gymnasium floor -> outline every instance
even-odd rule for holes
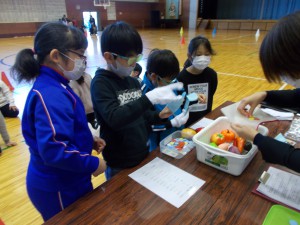
[[[210,66],[217,71],[219,83],[214,99],[213,109],[227,100],[238,101],[244,97],[261,90],[284,89],[293,88],[284,84],[269,84],[264,78],[258,58],[258,53],[260,44],[266,32],[261,32],[257,41],[255,35],[256,31],[237,31],[217,30],[216,36],[212,38],[212,30],[203,31],[197,30],[184,30],[185,45],[180,43],[179,29],[168,29],[146,30],[139,30],[142,37],[144,45],[144,58],[140,63],[145,71],[147,56],[151,49],[156,48],[172,50],[178,57],[181,67],[186,59],[187,47],[190,40],[197,35],[201,34],[209,38],[213,47],[217,54],[213,58]],[[0,218],[7,224],[28,224],[33,225],[43,223],[42,219],[32,205],[27,196],[25,184],[25,179],[29,156],[28,150],[21,133],[20,125],[20,121],[27,94],[30,88],[30,84],[16,84],[12,79],[11,82],[15,88],[14,93],[16,104],[21,111],[19,118],[10,119],[6,119],[8,130],[12,140],[18,142],[17,146],[5,149],[0,157]],[[14,61],[17,52],[24,48],[33,48],[33,37],[0,38],[0,72],[5,72],[9,77],[9,70]],[[88,60],[88,65],[87,72],[93,76],[97,67],[105,67],[105,63],[101,55],[99,39],[100,32],[97,37],[88,37],[89,45],[86,53]],[[95,187],[101,184],[106,179],[102,176],[92,180]],[[0,144],[2,148],[6,148],[1,138]]]

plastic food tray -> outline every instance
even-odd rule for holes
[[[174,139],[178,138],[182,138],[181,131],[175,131],[175,132],[171,134],[164,139],[160,142],[160,151],[165,154],[175,158],[178,159],[179,159],[185,156],[188,152],[195,147],[195,145],[193,141],[188,139],[188,144],[184,146],[185,147],[181,150],[178,150],[174,147],[169,146],[168,144]]]

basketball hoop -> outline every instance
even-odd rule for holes
[[[94,0],[94,6],[97,6],[104,7],[104,9],[107,9],[108,6],[109,8],[110,4],[110,0]]]

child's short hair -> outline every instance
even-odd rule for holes
[[[101,37],[101,47],[102,55],[106,52],[110,52],[115,53],[122,56],[131,56],[134,54],[141,54],[143,49],[142,39],[136,29],[130,25],[122,21],[108,25],[104,30]]]
[[[138,76],[141,74],[142,70],[142,68],[140,64],[138,63],[137,62],[133,71],[139,72],[138,73],[137,77]]]
[[[151,51],[148,57],[147,64],[147,73],[149,74],[154,73],[158,75],[163,78],[165,77],[169,77],[173,79],[177,76],[180,70],[179,63],[178,59],[172,51],[166,49],[162,50],[156,49]]]
[[[211,46],[210,42],[209,41],[206,37],[200,35],[198,36],[193,38],[190,42],[188,48],[188,53],[191,55],[193,55],[194,52],[197,51],[197,50],[200,45],[204,45],[207,50],[208,50],[211,55],[214,55],[215,53]]]

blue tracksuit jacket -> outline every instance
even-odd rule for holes
[[[88,126],[83,105],[79,98],[68,85],[69,81],[55,71],[43,65],[40,70],[40,74],[36,79],[28,95],[22,120],[22,132],[30,151],[30,160],[27,175],[27,185],[46,191],[55,191],[67,189],[80,185],[83,182],[90,182],[92,173],[96,170],[99,164],[99,158],[90,155],[92,150],[93,142],[93,138]]]

